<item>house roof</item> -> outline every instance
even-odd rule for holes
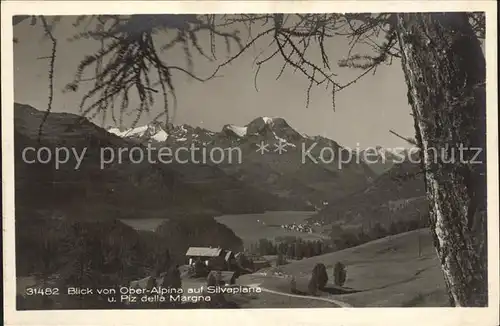
[[[219,248],[198,247],[191,247],[186,251],[186,256],[190,256],[211,257],[216,257],[220,255],[223,249]]]

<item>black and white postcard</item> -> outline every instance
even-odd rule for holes
[[[197,322],[299,325],[334,324],[413,323],[467,325],[474,315],[478,325],[491,326],[498,323],[498,165],[496,53],[496,5],[493,1],[461,2],[344,2],[338,1],[284,2],[135,2],[7,1],[2,4],[2,181],[6,323],[14,325],[60,325],[152,323],[159,319],[182,323]]]

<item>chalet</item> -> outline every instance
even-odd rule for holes
[[[204,264],[208,266],[208,261],[213,258],[216,257],[223,257],[224,253],[223,249],[219,248],[203,247],[191,247],[186,251],[186,256],[189,262],[189,265],[192,265],[198,260],[202,261]]]

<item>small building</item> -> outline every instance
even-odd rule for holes
[[[188,265],[192,265],[198,260],[202,261],[204,264],[208,266],[208,261],[212,258],[217,257],[221,257],[224,253],[222,249],[221,248],[201,247],[191,247],[187,250],[186,255],[187,259],[188,257]]]
[[[231,271],[211,271],[208,277],[214,276],[216,280],[218,279],[220,283],[220,285],[231,285],[235,284],[237,274],[235,272]]]

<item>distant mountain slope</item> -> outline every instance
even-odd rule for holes
[[[115,128],[108,129],[108,131],[125,138],[140,142],[167,146],[173,149],[194,145],[209,151],[215,148],[238,148],[241,152],[241,162],[237,163],[224,161],[216,165],[226,173],[254,187],[297,203],[308,203],[320,208],[327,202],[354,192],[367,186],[376,175],[366,164],[349,159],[350,153],[332,140],[322,137],[310,137],[296,131],[282,118],[258,117],[245,126],[225,125],[220,132],[213,132],[199,127],[195,128],[187,125],[174,126],[167,133],[164,128],[158,128],[158,123],[122,131]],[[267,145],[264,154],[258,151],[261,144]],[[283,151],[279,154],[278,147],[281,143]],[[347,163],[339,164],[341,158]],[[159,138],[167,138],[163,141],[158,141]],[[331,152],[335,156],[331,159]]]
[[[363,162],[370,167],[370,168],[376,175],[380,175],[386,172],[392,168],[396,164],[401,163],[407,160],[409,154],[409,150],[400,148],[398,149],[386,149],[380,146],[376,146],[375,148],[371,148],[367,149],[361,151],[357,154],[361,162]]]
[[[145,161],[134,163],[126,156],[120,164],[116,161],[102,169],[100,163],[101,148],[131,148],[130,143],[109,133],[77,115],[62,113],[51,113],[43,126],[43,131],[40,144],[38,141],[38,129],[45,114],[29,106],[16,104],[15,110],[16,195],[16,200],[19,205],[33,205],[37,208],[54,208],[71,211],[72,215],[93,216],[98,212],[102,215],[133,215],[134,210],[177,209],[190,209],[194,211],[212,208],[201,201],[202,196],[197,190],[181,183],[178,176],[171,170],[151,165]],[[58,146],[76,150],[79,154],[86,148],[85,155],[79,168],[75,169],[76,159],[72,158],[65,164],[56,169],[53,161],[46,164],[39,163],[29,164],[22,160],[22,150],[29,146],[36,148],[47,147],[53,154]],[[32,160],[35,156],[29,152],[28,159]]]
[[[167,164],[150,164],[146,159],[140,160],[133,156],[123,155],[120,163],[117,157],[118,148],[129,149],[140,145],[111,134],[77,115],[65,113],[51,113],[44,124],[40,145],[38,141],[38,132],[44,113],[26,105],[15,104],[15,113],[16,195],[19,205],[26,205],[38,208],[54,208],[71,211],[73,215],[116,218],[141,218],[150,212],[168,209],[169,215],[188,212],[205,212],[213,214],[230,213],[260,212],[288,204],[266,192],[251,188],[235,178],[228,176],[216,167],[199,165]],[[53,162],[29,164],[24,162],[22,158],[23,149],[29,146],[36,148],[47,147],[54,153],[57,147],[74,148],[78,154],[86,148],[85,155],[79,168],[75,170],[77,160],[73,158],[56,169]],[[115,160],[102,168],[100,160],[102,148],[108,148],[115,153]],[[34,153],[30,152],[28,159],[33,159]]]
[[[25,276],[35,274],[49,275],[53,273],[63,274],[72,285],[82,285],[73,279],[78,276],[78,271],[72,270],[80,257],[91,255],[91,261],[96,250],[102,254],[102,260],[92,265],[92,273],[106,277],[110,276],[116,282],[145,275],[146,269],[153,267],[156,251],[169,249],[179,264],[183,262],[185,248],[201,241],[205,245],[210,245],[210,238],[222,246],[238,249],[242,242],[233,232],[214,220],[213,216],[224,213],[244,213],[261,212],[281,202],[269,194],[254,189],[214,168],[188,167],[182,165],[154,164],[123,156],[121,163],[116,161],[100,168],[100,150],[107,147],[114,150],[136,148],[137,144],[113,135],[77,115],[64,113],[50,113],[43,125],[42,137],[38,140],[38,131],[45,113],[30,106],[16,103],[14,107],[14,136],[16,211],[16,274]],[[34,149],[46,148],[42,154],[47,156],[47,148],[53,155],[58,148],[74,149],[79,154],[86,148],[85,155],[79,167],[75,169],[77,159],[73,158],[56,168],[53,161],[46,163],[31,163],[36,156],[33,151],[23,152],[30,147]],[[169,230],[163,229],[161,234],[137,232],[117,219],[138,219],[159,218],[164,219]],[[127,265],[127,269],[121,269],[120,262]],[[113,256],[106,256],[108,248]]]
[[[427,208],[427,201],[425,197],[425,187],[423,179],[423,175],[418,164],[407,161],[399,164],[395,164],[392,168],[379,177],[365,189],[340,200],[331,203],[324,209],[317,214],[313,219],[322,220],[328,223],[332,223],[344,225],[372,226],[376,223],[379,223],[387,228],[392,221],[399,221],[418,218],[419,216],[426,218]]]

